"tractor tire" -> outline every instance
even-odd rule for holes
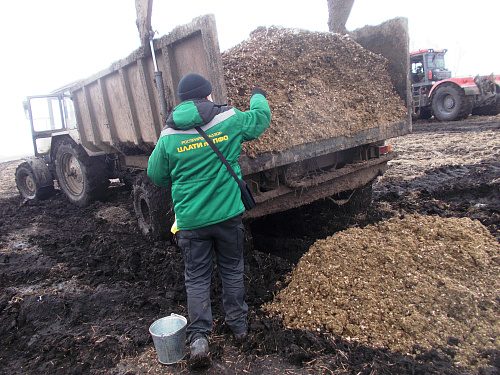
[[[81,207],[87,206],[88,204],[105,196],[109,182],[109,173],[104,157],[89,157],[82,147],[73,142],[68,140],[64,140],[58,145],[55,156],[56,174],[59,186],[71,203]]]
[[[465,95],[462,89],[457,86],[450,84],[443,84],[437,88],[432,97],[432,111],[436,119],[443,121],[454,121],[464,119],[471,114],[473,106],[472,100]]]
[[[155,239],[161,239],[171,241],[173,236],[170,230],[175,218],[171,196],[171,192],[169,188],[162,188],[155,185],[144,171],[136,177],[132,189],[133,205],[139,228],[141,232],[146,238]]]
[[[24,199],[31,200],[35,199],[44,200],[52,196],[54,192],[54,187],[51,179],[52,184],[41,181],[33,167],[29,162],[23,162],[16,168],[15,177],[16,185],[20,193]]]

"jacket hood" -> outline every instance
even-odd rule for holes
[[[188,130],[198,126],[202,126],[210,122],[216,115],[229,109],[231,107],[217,105],[206,99],[195,99],[182,102],[174,109],[168,117],[166,123],[167,127],[177,130]]]

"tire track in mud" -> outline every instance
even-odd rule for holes
[[[459,122],[446,122],[426,121],[414,123],[413,134],[392,140],[395,151],[403,151],[404,155],[394,160],[386,173],[374,185],[374,198],[379,206],[384,206],[385,216],[417,212],[422,214],[437,215],[444,217],[467,217],[480,220],[495,237],[500,238],[500,116],[484,117],[475,116]]]

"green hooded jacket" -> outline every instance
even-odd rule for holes
[[[199,125],[213,141],[237,174],[241,179],[241,171],[237,161],[240,155],[242,142],[249,141],[256,138],[266,130],[271,120],[271,112],[265,96],[261,94],[251,96],[249,112],[242,112],[230,106],[219,106],[206,99],[196,99],[185,101],[178,105],[169,116],[158,142],[149,159],[147,173],[156,186],[171,187],[172,197],[179,230],[191,230],[222,222],[243,213],[245,209],[241,199],[241,193],[237,183],[212,149],[194,128]]]

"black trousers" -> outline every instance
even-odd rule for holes
[[[245,301],[243,246],[244,227],[242,223],[242,216],[240,215],[223,222],[194,230],[184,231],[179,231],[178,244],[183,251],[185,263],[185,283],[188,301],[188,311],[190,323],[187,328],[188,341],[192,342],[201,335],[209,337],[213,326],[210,295],[210,288],[214,257],[222,280],[223,293],[222,297],[226,322],[235,334],[246,332],[247,328],[246,322],[248,307]]]

